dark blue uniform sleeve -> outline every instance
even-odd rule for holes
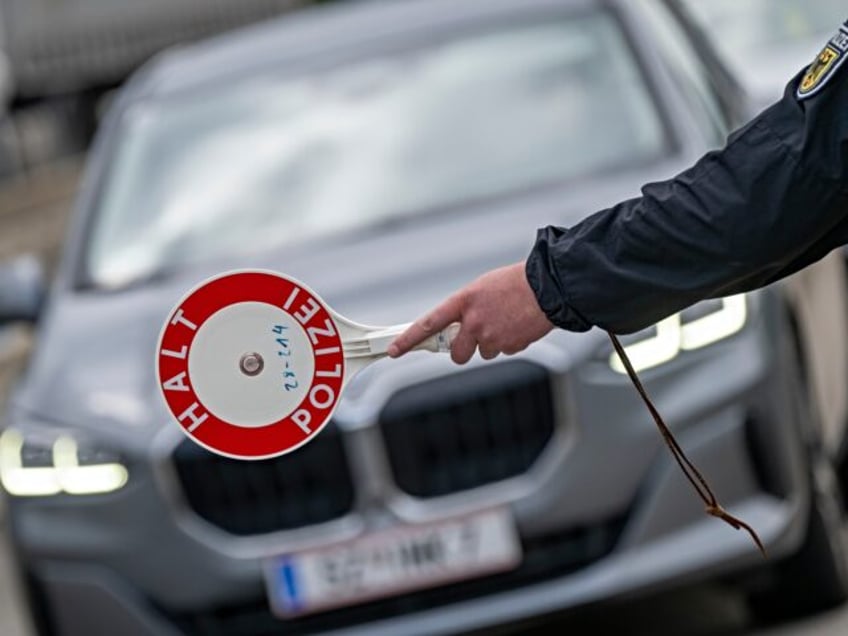
[[[827,70],[834,74],[808,95],[798,92],[810,81],[810,71],[795,78],[786,89],[783,99],[731,136],[723,149],[706,155],[696,165],[668,181],[646,185],[641,196],[592,215],[571,228],[549,227],[540,230],[526,267],[528,280],[548,318],[556,325],[572,331],[586,331],[594,325],[620,334],[639,330],[700,300],[753,290],[795,272],[848,241],[848,62],[840,70],[831,62]]]

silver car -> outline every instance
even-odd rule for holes
[[[35,619],[42,634],[411,634],[432,635],[490,628],[617,596],[719,578],[741,585],[761,615],[811,611],[839,603],[847,596],[840,501],[831,459],[842,440],[845,420],[845,281],[840,258],[830,259],[792,281],[752,294],[707,301],[627,339],[625,343],[661,411],[729,509],[759,530],[771,557],[764,562],[747,537],[708,517],[674,464],[602,333],[554,333],[519,356],[455,367],[446,356],[419,354],[371,366],[351,383],[331,425],[303,449],[277,459],[243,463],[213,455],[189,442],[167,414],[154,379],[155,344],[164,317],[187,289],[209,275],[235,267],[278,269],[309,284],[340,312],[364,323],[391,324],[412,319],[466,281],[494,266],[525,258],[536,228],[549,223],[567,225],[689,165],[743,117],[740,92],[660,0],[414,0],[322,8],[168,54],[142,70],[118,96],[93,149],[59,273],[39,317],[38,347],[12,398],[0,444],[0,479],[7,494],[11,535]],[[5,318],[34,316],[32,277],[9,277],[1,296]]]

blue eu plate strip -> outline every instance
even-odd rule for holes
[[[286,557],[281,560],[281,566],[278,571],[278,587],[282,592],[282,597],[283,605],[290,611],[299,611],[302,607],[302,602],[299,596],[295,568],[290,557]]]

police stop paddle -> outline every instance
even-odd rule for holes
[[[302,283],[278,272],[242,269],[205,280],[186,294],[167,318],[159,338],[156,364],[160,391],[176,422],[191,439],[214,453],[237,459],[256,460],[279,456],[292,451],[312,440],[332,417],[346,384],[364,367],[386,356],[389,344],[410,325],[371,327],[356,323],[334,312],[319,295]],[[454,325],[422,342],[416,349],[447,353],[459,325]]]

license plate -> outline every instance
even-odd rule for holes
[[[473,515],[432,523],[392,528],[332,546],[289,554],[267,561],[265,571],[269,599],[273,611],[282,616],[301,615],[477,577],[514,568],[521,562],[521,547],[512,518],[507,510],[497,509]]]

